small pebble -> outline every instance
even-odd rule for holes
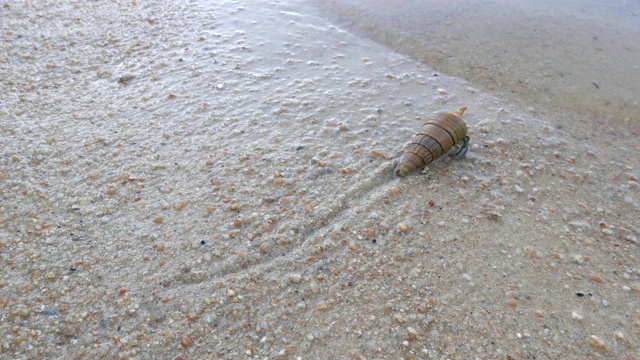
[[[589,339],[589,341],[590,345],[596,349],[606,349],[606,344],[599,338],[597,336],[591,335]]]
[[[415,340],[417,336],[418,333],[417,332],[414,328],[408,326],[406,330],[408,335],[408,340],[411,341]]]
[[[578,320],[582,320],[583,318],[584,317],[579,314],[575,312],[572,312],[572,319]]]
[[[590,280],[598,283],[602,283],[602,282],[601,278],[596,275],[593,274],[589,276],[589,278]]]
[[[45,280],[54,280],[56,276],[55,273],[51,272],[49,272],[45,274],[44,277]]]
[[[495,221],[499,221],[502,220],[503,216],[500,212],[496,211],[487,211],[487,215],[488,219]]]
[[[537,256],[537,251],[532,247],[528,246],[524,248],[524,252],[526,256]]]
[[[388,189],[388,193],[391,195],[398,195],[402,193],[402,191],[398,188],[399,187],[393,186]]]
[[[606,235],[610,235],[609,236],[613,235],[613,231],[609,229],[602,229],[601,232]]]
[[[43,315],[49,316],[53,316],[58,314],[58,308],[54,306],[46,306],[42,312]]]
[[[192,344],[192,340],[187,336],[186,335],[181,337],[181,344],[183,347],[187,347],[191,345]]]
[[[149,313],[150,319],[154,321],[159,322],[163,320],[165,316],[164,312],[161,309],[157,308],[152,308]]]

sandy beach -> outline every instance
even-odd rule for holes
[[[235,1],[69,1],[5,2],[0,8],[0,150],[0,359],[640,359],[640,207],[637,96],[621,92],[611,96],[622,117],[610,122],[612,111],[562,107],[563,101],[544,108],[545,96],[504,95],[484,80],[438,70],[349,27],[340,17],[323,16],[322,5],[295,0],[267,2]],[[463,106],[471,140],[469,152],[461,159],[444,156],[424,169],[398,179],[393,172],[404,148],[432,111],[454,111]],[[592,80],[605,92],[608,81]]]

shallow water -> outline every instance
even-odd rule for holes
[[[422,64],[336,25],[303,1],[123,2],[55,1],[2,7],[2,41],[0,126],[3,135],[0,174],[0,307],[4,311],[0,352],[14,358],[296,358],[527,358],[629,358],[638,354],[640,278],[637,219],[640,215],[639,174],[631,135],[604,132],[594,141],[583,141],[609,125],[588,122],[584,129],[562,129],[561,117],[529,109],[517,100],[502,99],[468,81]],[[394,177],[393,165],[426,116],[436,110],[454,110],[463,105],[472,140],[470,152],[461,161],[445,157],[403,178]]]
[[[620,132],[632,131],[636,137],[640,135],[640,30],[640,4],[636,1],[486,1],[469,0],[452,2],[415,0],[403,2],[346,0],[342,1],[315,0],[311,2],[321,7],[324,14],[337,20],[343,26],[448,74],[464,78],[492,93],[518,103],[524,108],[530,107],[543,114],[570,113],[570,120],[557,119],[556,125],[575,126],[578,118],[588,116],[590,121],[604,121],[616,127]]]

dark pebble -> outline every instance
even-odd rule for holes
[[[43,315],[49,316],[53,316],[58,314],[58,308],[54,306],[46,306],[42,312]]]

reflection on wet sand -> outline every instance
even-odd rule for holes
[[[401,2],[348,0],[344,1],[314,0],[315,4],[319,5],[342,25],[448,74],[465,78],[493,93],[520,103],[525,108],[542,113],[548,110],[577,114],[555,120],[557,125],[570,126],[578,119],[593,121],[603,121],[609,126],[631,130],[640,135],[640,20],[640,6],[639,2],[565,1],[485,1],[469,0],[453,2],[414,0]]]

